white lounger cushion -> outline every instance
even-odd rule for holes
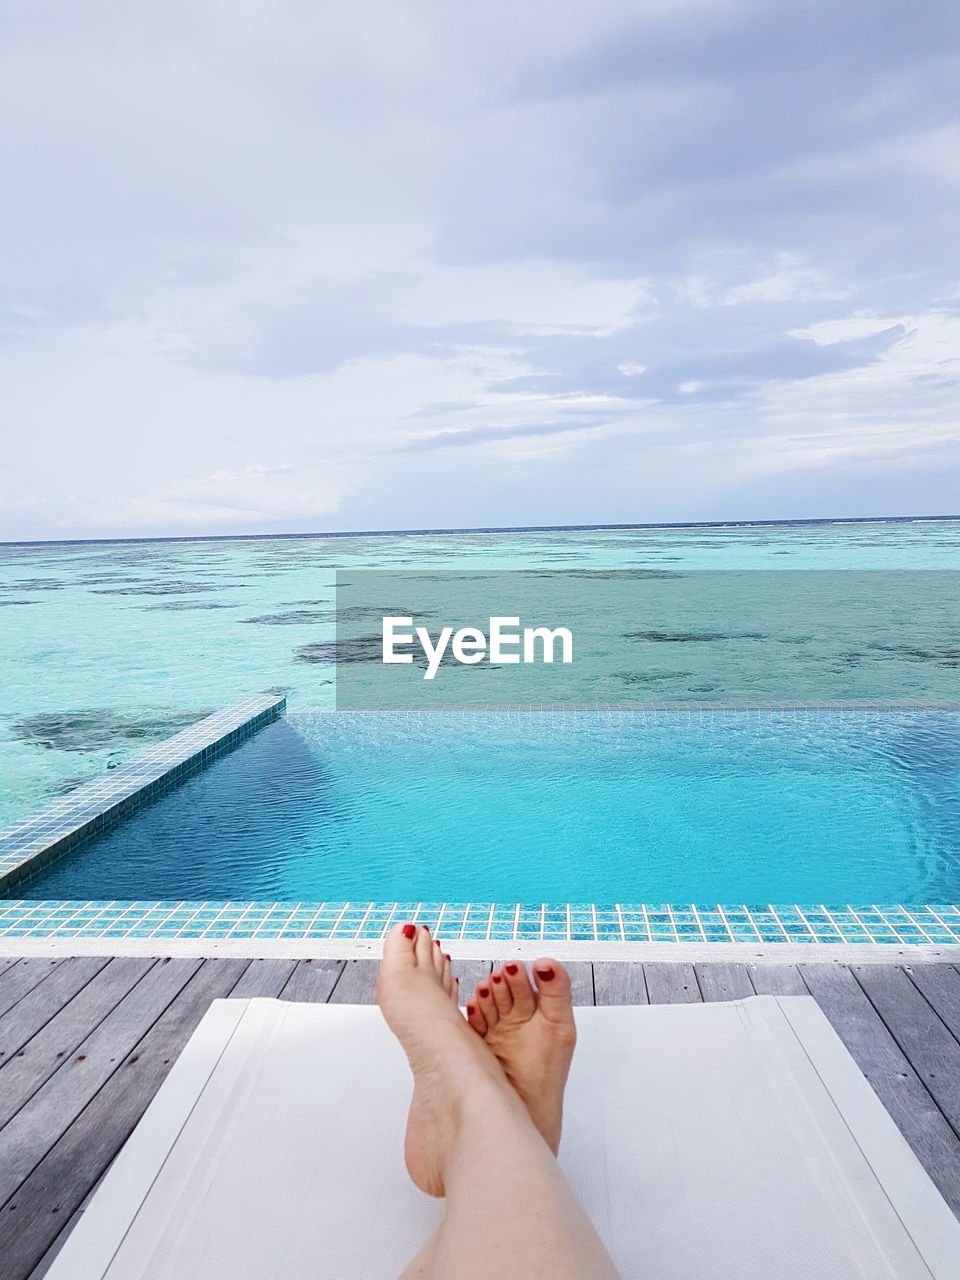
[[[960,1227],[813,1000],[764,996],[733,1003],[577,1010],[580,1040],[570,1084],[562,1163],[625,1280],[908,1280],[956,1280],[960,1273]],[[393,1280],[441,1217],[440,1205],[414,1190],[402,1167],[402,1138],[411,1085],[405,1059],[374,1008],[257,1001],[215,1001],[47,1275],[54,1280]]]

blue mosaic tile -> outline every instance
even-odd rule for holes
[[[493,942],[564,940],[587,943],[616,941],[672,943],[680,948],[690,943],[796,944],[813,947],[846,943],[955,946],[960,944],[960,904],[908,907],[901,904],[828,907],[716,905],[616,904],[407,903],[149,902],[68,902],[7,899],[0,904],[0,938],[103,939],[108,949],[111,939],[269,940],[288,939],[378,940],[393,923],[416,918],[452,941]]]

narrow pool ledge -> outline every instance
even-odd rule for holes
[[[285,697],[265,693],[247,698],[220,710],[69,794],[64,800],[25,823],[0,836],[0,896],[9,895],[15,886],[24,882],[49,862],[65,853],[77,842],[110,829],[138,808],[158,797],[281,715],[286,707]]]

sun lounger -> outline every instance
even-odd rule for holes
[[[580,1042],[569,1087],[562,1164],[625,1280],[952,1280],[960,1276],[960,1227],[812,998],[763,996],[733,1003],[577,1010]],[[48,1273],[48,1280],[383,1280],[396,1276],[440,1218],[442,1207],[412,1188],[402,1166],[402,1139],[410,1086],[406,1062],[375,1008],[297,1004],[258,999],[214,1002]]]

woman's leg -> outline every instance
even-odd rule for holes
[[[488,1107],[461,1127],[446,1167],[446,1205],[443,1223],[402,1275],[403,1280],[521,1280],[616,1280],[616,1271],[584,1211],[574,1197],[555,1160],[528,1117]]]
[[[399,925],[386,940],[377,998],[388,1023],[406,1051],[414,1076],[414,1096],[408,1121],[406,1155],[409,1173],[422,1190],[447,1198],[441,1227],[403,1274],[407,1280],[488,1280],[491,1275],[513,1280],[615,1280],[616,1272],[587,1217],[570,1190],[554,1157],[496,1058],[467,1024],[456,1007],[449,962],[426,929]]]

